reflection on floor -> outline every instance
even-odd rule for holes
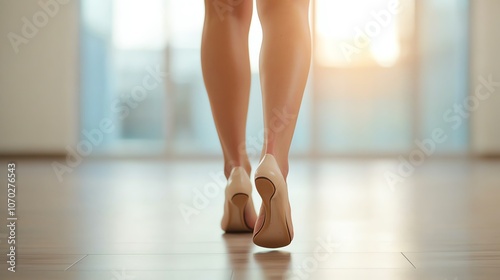
[[[224,235],[219,226],[222,210],[224,180],[217,161],[188,161],[168,162],[156,160],[87,160],[62,177],[60,182],[51,166],[52,160],[23,160],[16,161],[17,261],[15,274],[7,271],[7,232],[5,224],[0,227],[0,279],[77,279],[81,280],[162,279],[444,279],[452,280],[473,279],[500,279],[500,161],[428,160],[392,189],[386,182],[386,172],[395,170],[397,162],[389,160],[292,161],[289,183],[296,237],[290,246],[275,251],[254,246],[248,234]],[[7,217],[7,160],[0,160],[2,166],[1,217]],[[259,196],[254,191],[254,200],[260,204]]]

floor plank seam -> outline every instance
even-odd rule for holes
[[[413,267],[415,270],[416,268],[416,267],[409,259],[402,251],[401,253],[406,259]]]
[[[85,255],[72,264],[63,271],[67,271],[76,264],[88,256],[88,254]]]

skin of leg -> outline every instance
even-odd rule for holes
[[[220,6],[213,0],[205,0],[205,17],[202,40],[201,54],[202,68],[205,85],[208,93],[213,117],[216,126],[224,157],[224,170],[227,179],[234,166],[243,166],[250,175],[251,168],[246,151],[245,142],[246,126],[251,78],[248,44],[248,36],[253,6],[253,0],[240,0],[222,1]]]
[[[248,35],[252,16],[253,0],[232,0],[222,4],[226,6],[217,6],[214,0],[205,0],[205,17],[202,40],[201,54],[202,68],[205,85],[207,90],[214,120],[216,126],[224,157],[224,172],[227,179],[232,169],[237,166],[243,166],[249,175],[251,171],[245,144],[246,138],[246,127],[251,79],[251,74],[248,45]],[[254,227],[257,218],[253,210],[253,205],[247,204],[244,214],[246,223],[250,228]]]
[[[309,0],[257,0],[257,8],[263,31],[263,39],[260,57],[260,75],[263,99],[264,113],[264,125],[266,134],[262,154],[272,154],[276,158],[285,180],[288,174],[288,155],[295,128],[304,90],[307,82],[311,58],[311,42],[309,24]]]

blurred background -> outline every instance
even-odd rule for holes
[[[203,0],[69,0],[62,1],[0,0],[0,155],[64,155],[75,149],[85,140],[92,142],[90,154],[97,157],[219,157],[221,152],[202,78],[200,59],[200,47],[204,13]],[[291,152],[293,157],[392,156],[407,154],[416,147],[415,140],[430,138],[434,129],[443,129],[449,138],[435,150],[442,156],[500,156],[500,88],[478,103],[473,97],[482,78],[500,80],[499,48],[500,0],[401,0],[395,4],[387,0],[311,0],[311,22],[314,50],[310,76]],[[254,158],[259,154],[263,127],[258,67],[261,30],[255,11],[250,33],[252,73],[251,102],[248,121],[249,154]],[[460,114],[455,107],[473,104],[468,114]],[[101,130],[103,121],[114,129]],[[489,92],[484,85],[480,91]]]

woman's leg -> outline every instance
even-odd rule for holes
[[[309,5],[309,0],[257,0],[257,7],[263,31],[263,40],[260,58],[260,75],[263,98],[265,127],[266,135],[264,141],[263,154],[272,154],[276,159],[284,177],[288,175],[288,155],[310,67],[311,53],[311,44],[308,15]]]
[[[244,148],[245,142],[247,112],[248,108],[251,77],[248,46],[248,35],[252,14],[253,0],[237,0],[223,1],[205,0],[205,18],[202,41],[202,49],[201,54],[203,75],[211,106],[213,116],[222,148],[225,162],[224,169],[227,178],[234,166],[243,166],[250,175],[250,164]]]

